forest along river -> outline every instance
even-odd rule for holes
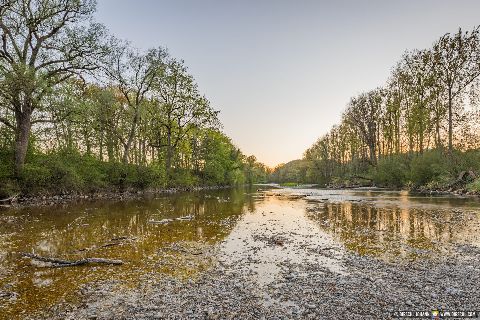
[[[309,318],[339,318],[354,314],[367,317],[386,318],[395,310],[431,308],[479,309],[480,202],[474,198],[427,197],[401,192],[377,190],[335,190],[258,187],[254,189],[238,189],[164,195],[146,199],[117,202],[87,202],[47,207],[31,207],[0,211],[0,318],[89,318],[93,319],[186,317],[199,318],[234,317],[251,318],[280,316]],[[123,260],[121,266],[91,265],[59,268],[20,256],[21,252],[72,260],[95,257]]]

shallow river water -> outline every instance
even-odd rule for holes
[[[388,261],[430,259],[450,254],[452,245],[465,244],[480,247],[480,202],[474,198],[430,197],[414,195],[404,192],[377,190],[280,189],[269,187],[257,187],[253,189],[238,189],[162,195],[139,200],[86,202],[44,207],[30,207],[0,211],[0,319],[23,318],[44,312],[58,303],[80,303],[81,289],[86,284],[106,280],[115,281],[128,288],[135,288],[147,273],[152,282],[166,274],[183,279],[193,279],[217,261],[227,269],[240,269],[261,287],[274,281],[282,273],[282,263],[315,263],[339,274],[347,272],[342,266],[342,256],[346,253],[365,255]],[[74,260],[88,257],[96,257],[123,260],[122,266],[89,265],[65,268],[56,268],[19,256],[23,251],[43,256]],[[212,247],[216,251],[204,252]]]

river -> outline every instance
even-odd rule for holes
[[[117,292],[138,291],[147,282],[153,285],[168,277],[184,283],[194,282],[213,268],[239,274],[261,292],[256,298],[266,307],[280,303],[283,309],[298,308],[297,317],[308,315],[308,302],[289,298],[280,298],[273,293],[279,282],[319,273],[332,274],[338,279],[351,277],[355,272],[347,261],[352,257],[362,257],[387,265],[425,263],[456,257],[459,246],[467,246],[473,250],[480,249],[480,203],[478,199],[441,196],[428,197],[401,191],[373,190],[329,190],[306,188],[277,188],[266,186],[258,187],[149,196],[144,199],[124,201],[88,201],[44,207],[27,207],[0,211],[0,319],[46,318],[56,314],[68,314],[68,309],[85,305],[88,289],[96,284],[108,282]],[[74,260],[90,257],[96,257],[123,260],[122,266],[96,265],[56,268],[49,264],[21,257],[20,252],[34,253],[43,256]],[[315,271],[297,266],[315,265]],[[97,318],[109,318],[104,315]]]

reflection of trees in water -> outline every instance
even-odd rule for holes
[[[44,269],[40,274],[36,268],[24,265],[28,262],[20,260],[12,255],[2,263],[9,269],[8,274],[0,280],[0,288],[9,283],[15,283],[15,291],[21,295],[10,310],[12,314],[19,310],[29,311],[52,302],[67,292],[73,292],[83,283],[101,278],[112,279],[128,276],[140,276],[146,272],[159,271],[157,254],[162,247],[174,241],[197,241],[213,243],[221,240],[228,235],[244,212],[254,209],[256,202],[241,189],[160,195],[156,199],[113,202],[93,202],[54,207],[22,209],[18,214],[27,217],[20,223],[11,227],[17,232],[12,236],[10,247],[0,247],[7,252],[34,251],[42,255],[64,257],[95,256],[125,260],[128,263],[120,268],[100,268],[95,272],[88,268]],[[165,225],[149,223],[149,220],[171,219],[188,215],[194,216],[191,221],[173,221]],[[119,237],[135,238],[134,242],[127,240],[123,244],[105,248],[97,248]],[[49,277],[55,280],[48,288],[40,288],[34,284],[39,277]],[[192,266],[183,266],[176,264],[174,268],[192,268]],[[85,248],[96,248],[90,251],[77,251]]]
[[[227,235],[231,230],[235,222],[245,210],[249,210],[255,206],[253,199],[245,195],[241,190],[232,189],[227,190],[169,195],[149,200],[136,200],[117,202],[98,202],[68,206],[58,209],[50,208],[28,209],[28,215],[33,218],[22,226],[23,232],[21,230],[16,234],[18,247],[24,250],[36,249],[51,254],[62,254],[117,237],[125,236],[130,237],[137,237],[143,241],[158,238],[163,241],[184,237],[188,240],[195,240],[198,226],[202,228],[204,238],[208,239],[215,236],[217,240]],[[181,217],[189,215],[193,216],[192,221],[174,221],[166,225],[150,224],[148,220],[157,220]]]
[[[310,204],[307,210],[308,216],[317,221],[322,229],[337,236],[345,245],[349,249],[362,254],[385,255],[413,255],[418,254],[418,249],[424,249],[437,250],[441,244],[451,241],[454,236],[452,229],[457,233],[461,232],[464,225],[461,221],[453,221],[451,212],[447,211],[416,209],[418,208],[378,207],[348,202],[337,203]],[[441,219],[437,219],[440,215]]]

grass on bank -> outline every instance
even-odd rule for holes
[[[477,178],[476,180],[471,183],[467,185],[467,189],[472,192],[479,193],[480,195],[480,178]]]
[[[295,182],[283,182],[285,183],[280,183],[280,186],[289,187],[295,187],[299,185],[299,183]]]

